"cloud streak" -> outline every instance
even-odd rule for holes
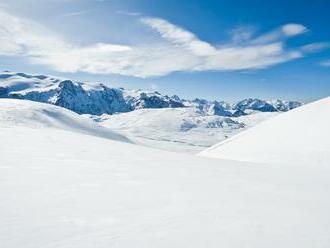
[[[163,38],[167,40],[174,45],[178,47],[181,47],[189,51],[197,56],[206,56],[214,54],[217,50],[215,48],[206,42],[199,40],[194,34],[170,23],[165,20],[157,18],[142,18],[141,20],[144,24],[149,26],[153,29],[157,31]]]
[[[142,14],[138,12],[130,12],[118,10],[118,11],[115,12],[118,14],[130,16],[139,16]]]
[[[308,31],[302,24],[288,24],[255,38],[252,32],[239,36],[239,30],[235,30],[236,41],[216,46],[200,39],[194,34],[163,19],[146,17],[138,17],[142,25],[154,32],[159,37],[156,42],[137,46],[127,46],[118,44],[98,43],[87,46],[80,46],[68,41],[58,34],[31,20],[14,16],[0,9],[0,56],[19,56],[25,58],[29,63],[47,66],[57,71],[66,72],[83,72],[99,74],[108,74],[112,73],[131,76],[141,77],[162,76],[178,71],[236,70],[244,70],[265,68],[277,64],[303,57],[305,53],[309,53],[322,48],[323,43],[316,44],[294,49],[286,49],[284,40]]]
[[[313,43],[305,45],[301,47],[301,50],[306,53],[312,53],[321,51],[330,47],[330,44],[325,42],[316,42],[318,43]]]
[[[84,10],[73,12],[65,13],[61,16],[65,17],[78,16],[80,16],[86,14],[92,11],[93,10],[89,9],[88,10]]]

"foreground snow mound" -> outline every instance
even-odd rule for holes
[[[148,109],[142,109],[127,113],[112,115],[92,116],[99,124],[124,135],[136,143],[147,146],[172,151],[190,153],[197,153],[246,129],[278,113],[265,113],[261,112],[236,118],[213,115],[203,115],[197,107],[187,107],[184,108]]]
[[[244,247],[263,248],[320,248],[329,247],[330,219],[329,211],[330,205],[330,166],[304,166],[298,163],[293,166],[273,165],[267,166],[248,163],[205,158],[161,151],[66,130],[57,129],[61,127],[79,129],[82,125],[76,116],[60,109],[23,101],[1,101],[0,138],[0,248],[107,248],[111,247],[122,248],[202,248],[240,248]],[[61,123],[69,118],[69,125]],[[38,121],[45,128],[32,128],[39,127]]]
[[[106,138],[115,140],[128,142],[128,139],[121,135],[111,131],[108,129],[97,124],[86,117],[77,114],[64,108],[59,107],[47,104],[24,100],[6,99],[0,99],[0,127],[11,128],[18,126],[19,127],[27,127],[36,129],[43,128],[48,128],[64,130],[87,134]]]
[[[330,124],[330,97],[318,101],[277,116],[266,121],[256,126],[202,152],[201,155],[209,157],[256,162],[279,163],[304,164],[316,165],[316,164],[329,166],[330,160],[330,134],[329,130]]]

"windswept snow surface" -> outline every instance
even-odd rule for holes
[[[48,124],[47,118],[38,118],[40,106],[45,109],[55,110],[51,105],[42,105],[25,101],[16,101],[0,100],[0,141],[0,248],[95,248],[107,248],[111,247],[128,248],[136,247],[143,248],[221,247],[232,248],[252,247],[257,248],[276,248],[281,247],[318,248],[330,246],[330,197],[329,166],[321,166],[317,164],[286,166],[279,164],[265,165],[206,158],[162,151],[107,139],[69,129],[63,130]],[[323,142],[323,137],[318,137],[309,147],[315,146]],[[317,128],[323,128],[322,120],[316,118],[312,124],[319,124]],[[26,111],[38,113],[37,118],[23,113]],[[19,121],[12,120],[18,117]]]
[[[98,121],[100,125],[107,127],[127,137],[131,140],[138,144],[160,149],[171,151],[189,153],[197,153],[242,131],[266,119],[279,114],[279,112],[258,112],[243,116],[237,117],[228,117],[213,115],[204,115],[195,107],[188,107],[184,108],[145,109],[136,110],[131,112],[112,115],[92,116],[94,120]]]
[[[330,163],[330,97],[326,98],[279,115],[260,124],[202,152],[201,156],[245,161],[269,163],[282,163],[299,165],[303,164],[307,164],[311,166],[320,165],[329,167]]]

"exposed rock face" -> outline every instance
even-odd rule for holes
[[[122,93],[119,89],[109,88],[103,85],[99,85],[99,89],[91,89],[87,90],[83,88],[81,84],[66,80],[67,81],[62,81],[59,85],[54,103],[56,105],[64,107],[72,110],[78,113],[100,115],[104,113],[111,114],[117,112],[126,112],[130,110],[130,109],[125,100]]]

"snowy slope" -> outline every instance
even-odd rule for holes
[[[319,248],[329,246],[330,218],[329,214],[330,200],[329,166],[305,166],[298,164],[289,167],[280,165],[266,166],[241,162],[227,161],[161,151],[84,134],[76,131],[59,129],[46,119],[39,116],[40,105],[25,101],[17,102],[0,99],[0,141],[0,243],[2,248],[46,248],[92,247],[105,248],[111,247],[126,248],[138,247],[145,248],[219,247],[234,248],[248,247],[259,248],[276,248],[280,247]],[[36,112],[36,116],[23,115],[27,108],[31,113]],[[51,105],[42,105],[44,110],[52,109]],[[321,139],[311,145],[326,142]],[[323,126],[319,120],[315,118],[315,122]],[[40,124],[43,128],[34,128]]]
[[[330,158],[330,134],[329,130],[330,124],[330,97],[326,98],[282,114],[268,120],[256,126],[202,152],[200,155],[210,157],[257,162],[276,163],[287,163],[317,165],[329,166]]]
[[[145,109],[138,110],[126,113],[112,115],[92,116],[100,125],[104,126],[124,135],[138,144],[171,151],[190,153],[197,153],[246,129],[270,117],[278,114],[278,112],[259,112],[252,114],[239,117],[228,117],[213,115],[203,115],[197,107],[187,107],[185,108]]]
[[[64,108],[59,107],[47,104],[24,100],[6,99],[0,99],[0,127],[4,128],[19,127],[27,128],[26,127],[38,130],[43,129],[53,129],[64,130],[96,136],[119,141],[130,142],[127,138],[121,135],[111,131],[107,128],[103,127],[86,117],[77,114]]]

